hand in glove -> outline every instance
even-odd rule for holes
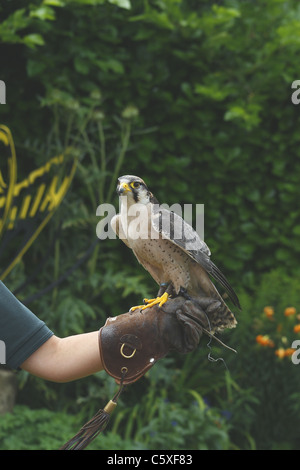
[[[219,308],[220,302],[213,299],[203,298],[187,300],[182,297],[168,300],[162,307],[154,306],[144,311],[138,310],[109,318],[99,332],[99,344],[101,357],[104,368],[108,374],[115,378],[118,384],[122,378],[124,384],[132,383],[140,378],[154,365],[156,361],[163,357],[171,350],[175,350],[181,353],[187,353],[194,350],[198,346],[202,333],[202,328],[209,329],[208,321],[205,311],[209,310],[211,312]]]

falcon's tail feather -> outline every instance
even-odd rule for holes
[[[211,313],[207,312],[207,316],[212,332],[219,331],[220,331],[226,328],[233,328],[236,326],[237,322],[235,317],[233,313],[232,313],[224,302],[222,302],[219,308]]]
[[[181,295],[196,304],[201,306],[204,316],[200,321],[201,327],[203,327],[213,335],[217,332],[221,332],[223,330],[227,328],[233,328],[238,324],[234,315],[227,306],[218,293],[218,298],[216,297],[200,295],[194,296],[184,295],[181,291],[179,295]],[[199,317],[193,317],[190,313],[184,312],[188,316],[199,322]]]
[[[211,266],[212,268],[210,273],[215,280],[219,282],[226,291],[227,292],[230,299],[236,307],[237,306],[241,311],[241,308],[239,300],[235,292],[223,274],[215,264],[211,262]]]

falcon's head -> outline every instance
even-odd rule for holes
[[[118,178],[117,192],[119,196],[127,196],[127,198],[133,202],[143,204],[147,204],[152,201],[153,197],[152,193],[149,190],[145,182],[140,178],[136,176],[132,175],[126,175]]]

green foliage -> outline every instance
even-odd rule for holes
[[[169,449],[172,450],[208,450],[226,450],[229,446],[229,439],[226,424],[215,410],[208,410],[204,407],[201,409],[197,401],[190,405],[184,406],[175,402],[167,403],[165,401],[155,399],[156,409],[156,414],[148,424],[139,430],[138,434],[142,442],[147,442],[150,449],[159,450]]]
[[[293,327],[297,321],[296,315],[284,316],[285,308],[293,306],[298,313],[300,309],[300,295],[298,287],[298,280],[286,275],[283,269],[277,269],[264,276],[255,291],[255,296],[244,295],[243,310],[238,327],[230,336],[230,345],[237,348],[238,354],[228,362],[235,379],[243,389],[251,391],[254,402],[250,410],[240,409],[238,413],[244,412],[246,416],[253,417],[245,428],[251,436],[255,437],[257,449],[291,448],[298,449],[299,445],[299,396],[300,378],[297,365],[292,364],[290,356],[280,358],[275,352],[279,348],[287,349],[292,347],[292,343],[295,339],[299,339],[299,333],[293,332]],[[264,347],[256,343],[257,335],[267,335],[274,343],[274,347]],[[275,315],[269,319],[262,309],[267,306],[273,306]],[[237,444],[241,445],[240,437],[234,430],[233,437]],[[242,422],[241,417],[237,421]]]
[[[131,408],[122,408],[115,412],[107,430],[89,446],[89,450],[98,449],[116,450],[161,449],[177,450],[196,449],[200,450],[209,449],[225,449],[229,447],[228,425],[225,418],[220,415],[217,410],[207,408],[200,396],[195,394],[196,398],[192,403],[190,399],[186,405],[158,397],[152,392],[148,393],[148,397]],[[57,449],[73,435],[82,425],[82,416],[67,414],[63,412],[55,412],[44,409],[32,410],[25,406],[17,405],[12,413],[8,413],[1,418],[0,425],[0,450],[12,450],[33,449],[53,450]]]
[[[299,253],[297,226],[299,189],[297,177],[300,164],[296,129],[299,122],[298,108],[290,102],[291,84],[297,76],[297,42],[293,33],[299,14],[298,4],[294,1],[284,2],[273,1],[264,6],[247,1],[227,0],[222,6],[203,2],[200,9],[185,1],[135,2],[75,1],[35,2],[13,11],[11,4],[1,7],[4,19],[0,31],[9,55],[16,49],[22,58],[22,65],[14,63],[2,77],[8,84],[10,103],[14,105],[13,119],[1,108],[16,137],[31,146],[33,136],[41,135],[36,120],[48,123],[48,129],[59,126],[64,136],[78,132],[78,121],[84,133],[71,140],[86,139],[86,152],[99,147],[97,130],[93,133],[85,125],[85,115],[90,106],[87,101],[94,101],[95,115],[106,117],[101,125],[111,130],[112,121],[129,105],[133,104],[140,112],[123,172],[143,175],[162,202],[200,202],[205,204],[206,237],[215,258],[231,279],[253,285],[254,275],[273,269],[274,263],[284,263],[287,270],[299,271],[296,260]],[[17,79],[25,81],[26,105],[18,98],[16,78],[12,74],[14,67],[18,67]],[[101,88],[102,103],[92,98],[93,91]],[[140,130],[156,128],[156,132],[140,136]],[[29,107],[33,121],[25,122]],[[89,177],[81,167],[82,177],[88,182]],[[105,170],[111,178],[113,171],[111,166]],[[104,177],[102,168],[96,175],[100,179]],[[80,191],[80,184],[77,180],[74,191]],[[90,164],[84,163],[86,173]],[[49,107],[55,114],[54,122]]]
[[[59,413],[54,413],[48,410],[31,410],[24,406],[16,406],[13,413],[8,413],[1,418],[0,429],[0,446],[1,450],[43,449],[47,450],[56,449],[61,445],[61,439],[68,439],[68,436],[72,431],[73,426],[76,425],[77,418],[74,416],[66,417]]]
[[[31,410],[24,406],[15,406],[13,413],[8,413],[1,417],[0,426],[0,450],[57,450],[75,434],[74,430],[78,428],[82,425],[78,417],[63,413],[53,412],[45,409]],[[143,449],[142,443],[134,443],[128,440],[124,440],[120,437],[111,433],[105,433],[96,441],[90,444],[89,450],[122,450]]]
[[[1,120],[10,127],[16,142],[20,178],[69,146],[79,163],[71,189],[59,210],[28,253],[6,280],[8,287],[16,288],[37,269],[39,273],[18,296],[24,300],[70,271],[65,281],[28,306],[60,336],[100,328],[107,316],[119,314],[153,294],[157,287],[119,240],[103,240],[96,244],[97,206],[102,202],[117,202],[113,192],[119,174],[137,174],[145,179],[161,203],[205,203],[205,238],[213,253],[212,258],[233,284],[240,298],[243,310],[238,316],[238,327],[221,338],[239,351],[237,355],[201,340],[201,349],[185,357],[174,355],[157,364],[146,377],[124,395],[119,410],[102,442],[109,448],[157,448],[161,446],[206,448],[297,448],[299,421],[298,376],[296,366],[280,360],[271,349],[262,349],[255,341],[256,335],[267,333],[262,312],[265,305],[272,305],[279,316],[291,304],[299,310],[299,136],[299,109],[291,103],[291,83],[298,78],[298,61],[300,9],[297,0],[274,0],[267,2],[225,0],[217,5],[209,1],[179,0],[34,0],[30,2],[21,1],[1,3],[0,52],[6,62],[1,73],[7,89],[7,105],[0,107]],[[105,403],[112,395],[113,383],[101,373],[73,384],[53,385],[22,374],[19,401],[33,407],[56,409],[58,414],[49,411],[48,421],[63,421],[61,437],[56,440],[52,431],[25,436],[23,430],[34,415],[38,426],[43,426],[43,412],[18,408],[19,416],[1,418],[0,422],[10,426],[12,443],[6,438],[3,448],[20,448],[22,440],[34,448],[55,448],[72,435],[78,427],[76,418],[71,416],[80,406],[82,422],[87,421],[99,406],[99,399]],[[91,249],[89,256],[76,270],[70,269]],[[203,395],[209,405],[202,409]]]

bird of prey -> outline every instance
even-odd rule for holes
[[[132,175],[126,175],[118,178],[117,192],[120,199],[120,213],[114,216],[111,221],[112,228],[120,239],[132,250],[140,264],[148,271],[160,287],[156,299],[144,299],[144,305],[132,307],[132,311],[137,308],[146,309],[158,303],[160,307],[167,301],[169,296],[178,295],[184,295],[188,297],[201,297],[216,300],[219,307],[209,319],[211,330],[216,331],[233,327],[237,324],[234,315],[229,309],[210,278],[210,275],[224,288],[233,304],[240,308],[238,297],[223,274],[211,260],[209,248],[193,228],[178,215],[161,207],[142,179]]]

